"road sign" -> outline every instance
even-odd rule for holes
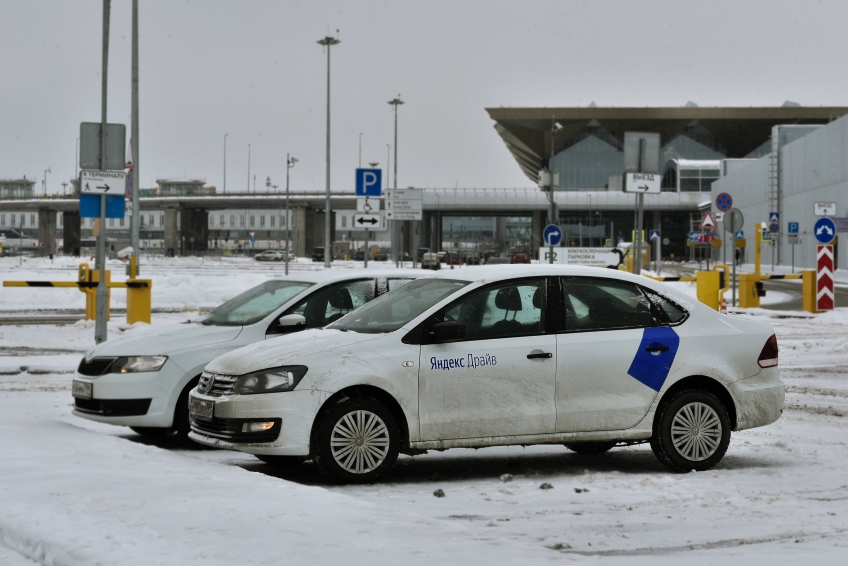
[[[717,225],[711,213],[707,211],[701,222],[699,226],[701,230],[707,230],[716,229]]]
[[[816,308],[821,311],[834,309],[834,278],[833,271],[834,265],[833,246],[827,245],[819,245],[817,248],[817,259]]]
[[[656,239],[660,238],[660,230],[649,230],[649,238],[648,236],[649,241],[652,241]]]
[[[628,173],[633,173],[638,172],[660,174],[660,133],[636,132],[624,132],[624,139],[623,147],[624,159],[624,171]]]
[[[97,194],[80,194],[80,217],[87,218],[100,218],[101,195]],[[125,218],[125,197],[121,194],[119,195],[106,195],[106,218]]]
[[[357,198],[357,212],[370,213],[378,212],[380,209],[380,205],[381,199],[377,198],[369,198]]]
[[[830,243],[834,238],[836,234],[836,227],[834,223],[830,218],[823,217],[816,221],[814,228],[814,235],[818,242],[825,245]]]
[[[723,221],[724,230],[730,233],[736,233],[744,226],[744,217],[741,211],[737,209],[731,209],[726,212]]]
[[[787,242],[788,244],[793,245],[800,243],[799,235],[796,233],[789,233],[791,234],[787,234]]]
[[[601,267],[616,266],[621,263],[621,252],[608,247],[598,248],[558,247],[554,251],[554,264],[564,264],[581,265]],[[542,246],[539,250],[539,262],[546,265],[550,260],[550,249]]]
[[[765,242],[771,242],[773,238],[773,233],[767,230],[763,230],[762,233],[762,241]]]
[[[256,242],[256,238],[255,237],[251,237],[250,239],[251,243],[255,243]]]
[[[379,213],[374,214],[355,214],[353,218],[353,226],[357,229],[362,229],[374,231],[380,231],[385,230],[385,225],[384,216]]]
[[[843,233],[848,232],[848,217],[836,217],[832,219],[835,225],[836,231],[838,233]]]
[[[101,156],[101,123],[80,123],[80,140],[79,165],[81,170],[123,170],[126,165],[125,153],[126,141],[126,128],[124,124],[106,124],[106,162],[102,167],[100,162]]]
[[[722,222],[724,218],[725,213],[723,212],[715,212],[714,214],[714,218],[716,222]]]
[[[789,234],[798,234],[799,232],[799,223],[797,222],[788,222],[788,230],[787,230]]]
[[[123,195],[125,191],[126,175],[125,171],[102,171],[82,170],[80,173],[80,194],[119,194]]]
[[[769,232],[774,233],[780,233],[780,212],[770,212],[769,216],[768,225]]]
[[[735,233],[735,239],[739,240],[740,239],[744,239],[744,231],[740,230]]]
[[[654,194],[659,194],[661,190],[660,187],[662,177],[658,174],[646,173],[626,173],[624,192],[629,193]]]
[[[718,210],[724,212],[732,208],[733,200],[731,196],[728,193],[724,192],[718,195],[716,199],[716,206]]]
[[[380,197],[382,194],[382,185],[381,178],[382,170],[378,169],[372,169],[358,168],[356,171],[356,187],[355,191],[357,196]]]
[[[543,231],[543,238],[547,246],[559,246],[562,240],[563,234],[561,229],[556,225],[550,223]]]
[[[386,192],[386,201],[385,203],[387,220],[421,220],[423,207],[423,189],[394,189]]]
[[[831,216],[836,214],[836,203],[832,202],[815,202],[814,205],[814,216]]]

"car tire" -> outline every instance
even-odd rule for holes
[[[295,467],[305,462],[308,458],[301,456],[288,456],[268,455],[254,454],[255,457],[265,463],[281,469],[286,469]]]
[[[601,454],[607,452],[615,446],[617,442],[615,441],[597,441],[595,442],[584,442],[564,443],[564,446],[568,449],[579,454]]]
[[[650,443],[655,456],[663,465],[677,472],[704,471],[713,467],[722,459],[728,447],[730,439],[730,422],[727,411],[719,399],[709,392],[698,390],[683,390],[662,401],[654,419],[653,433]]]
[[[381,402],[368,397],[344,398],[318,417],[313,447],[314,461],[322,474],[342,483],[369,483],[381,478],[394,464],[398,456],[400,436],[399,428],[393,415]]]

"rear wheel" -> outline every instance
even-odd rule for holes
[[[679,391],[662,403],[655,417],[651,445],[653,452],[660,462],[675,471],[682,472],[708,470],[717,464],[723,457],[728,447],[730,439],[730,424],[726,408],[714,395],[705,391],[695,390]]]
[[[601,454],[606,452],[613,448],[616,444],[616,441],[599,441],[597,442],[584,442],[564,443],[564,446],[570,450],[580,454]]]
[[[322,473],[344,483],[366,483],[379,479],[392,467],[398,456],[400,435],[398,426],[391,412],[379,401],[369,398],[346,398],[319,417],[314,447],[315,461]]]

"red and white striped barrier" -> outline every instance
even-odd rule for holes
[[[818,245],[817,250],[816,309],[820,311],[833,310],[835,302],[834,295],[834,276],[833,271],[834,265],[833,246],[829,245]]]

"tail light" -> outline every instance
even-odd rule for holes
[[[767,341],[762,350],[757,361],[760,367],[765,368],[776,367],[778,364],[778,347],[776,335],[772,335]]]

